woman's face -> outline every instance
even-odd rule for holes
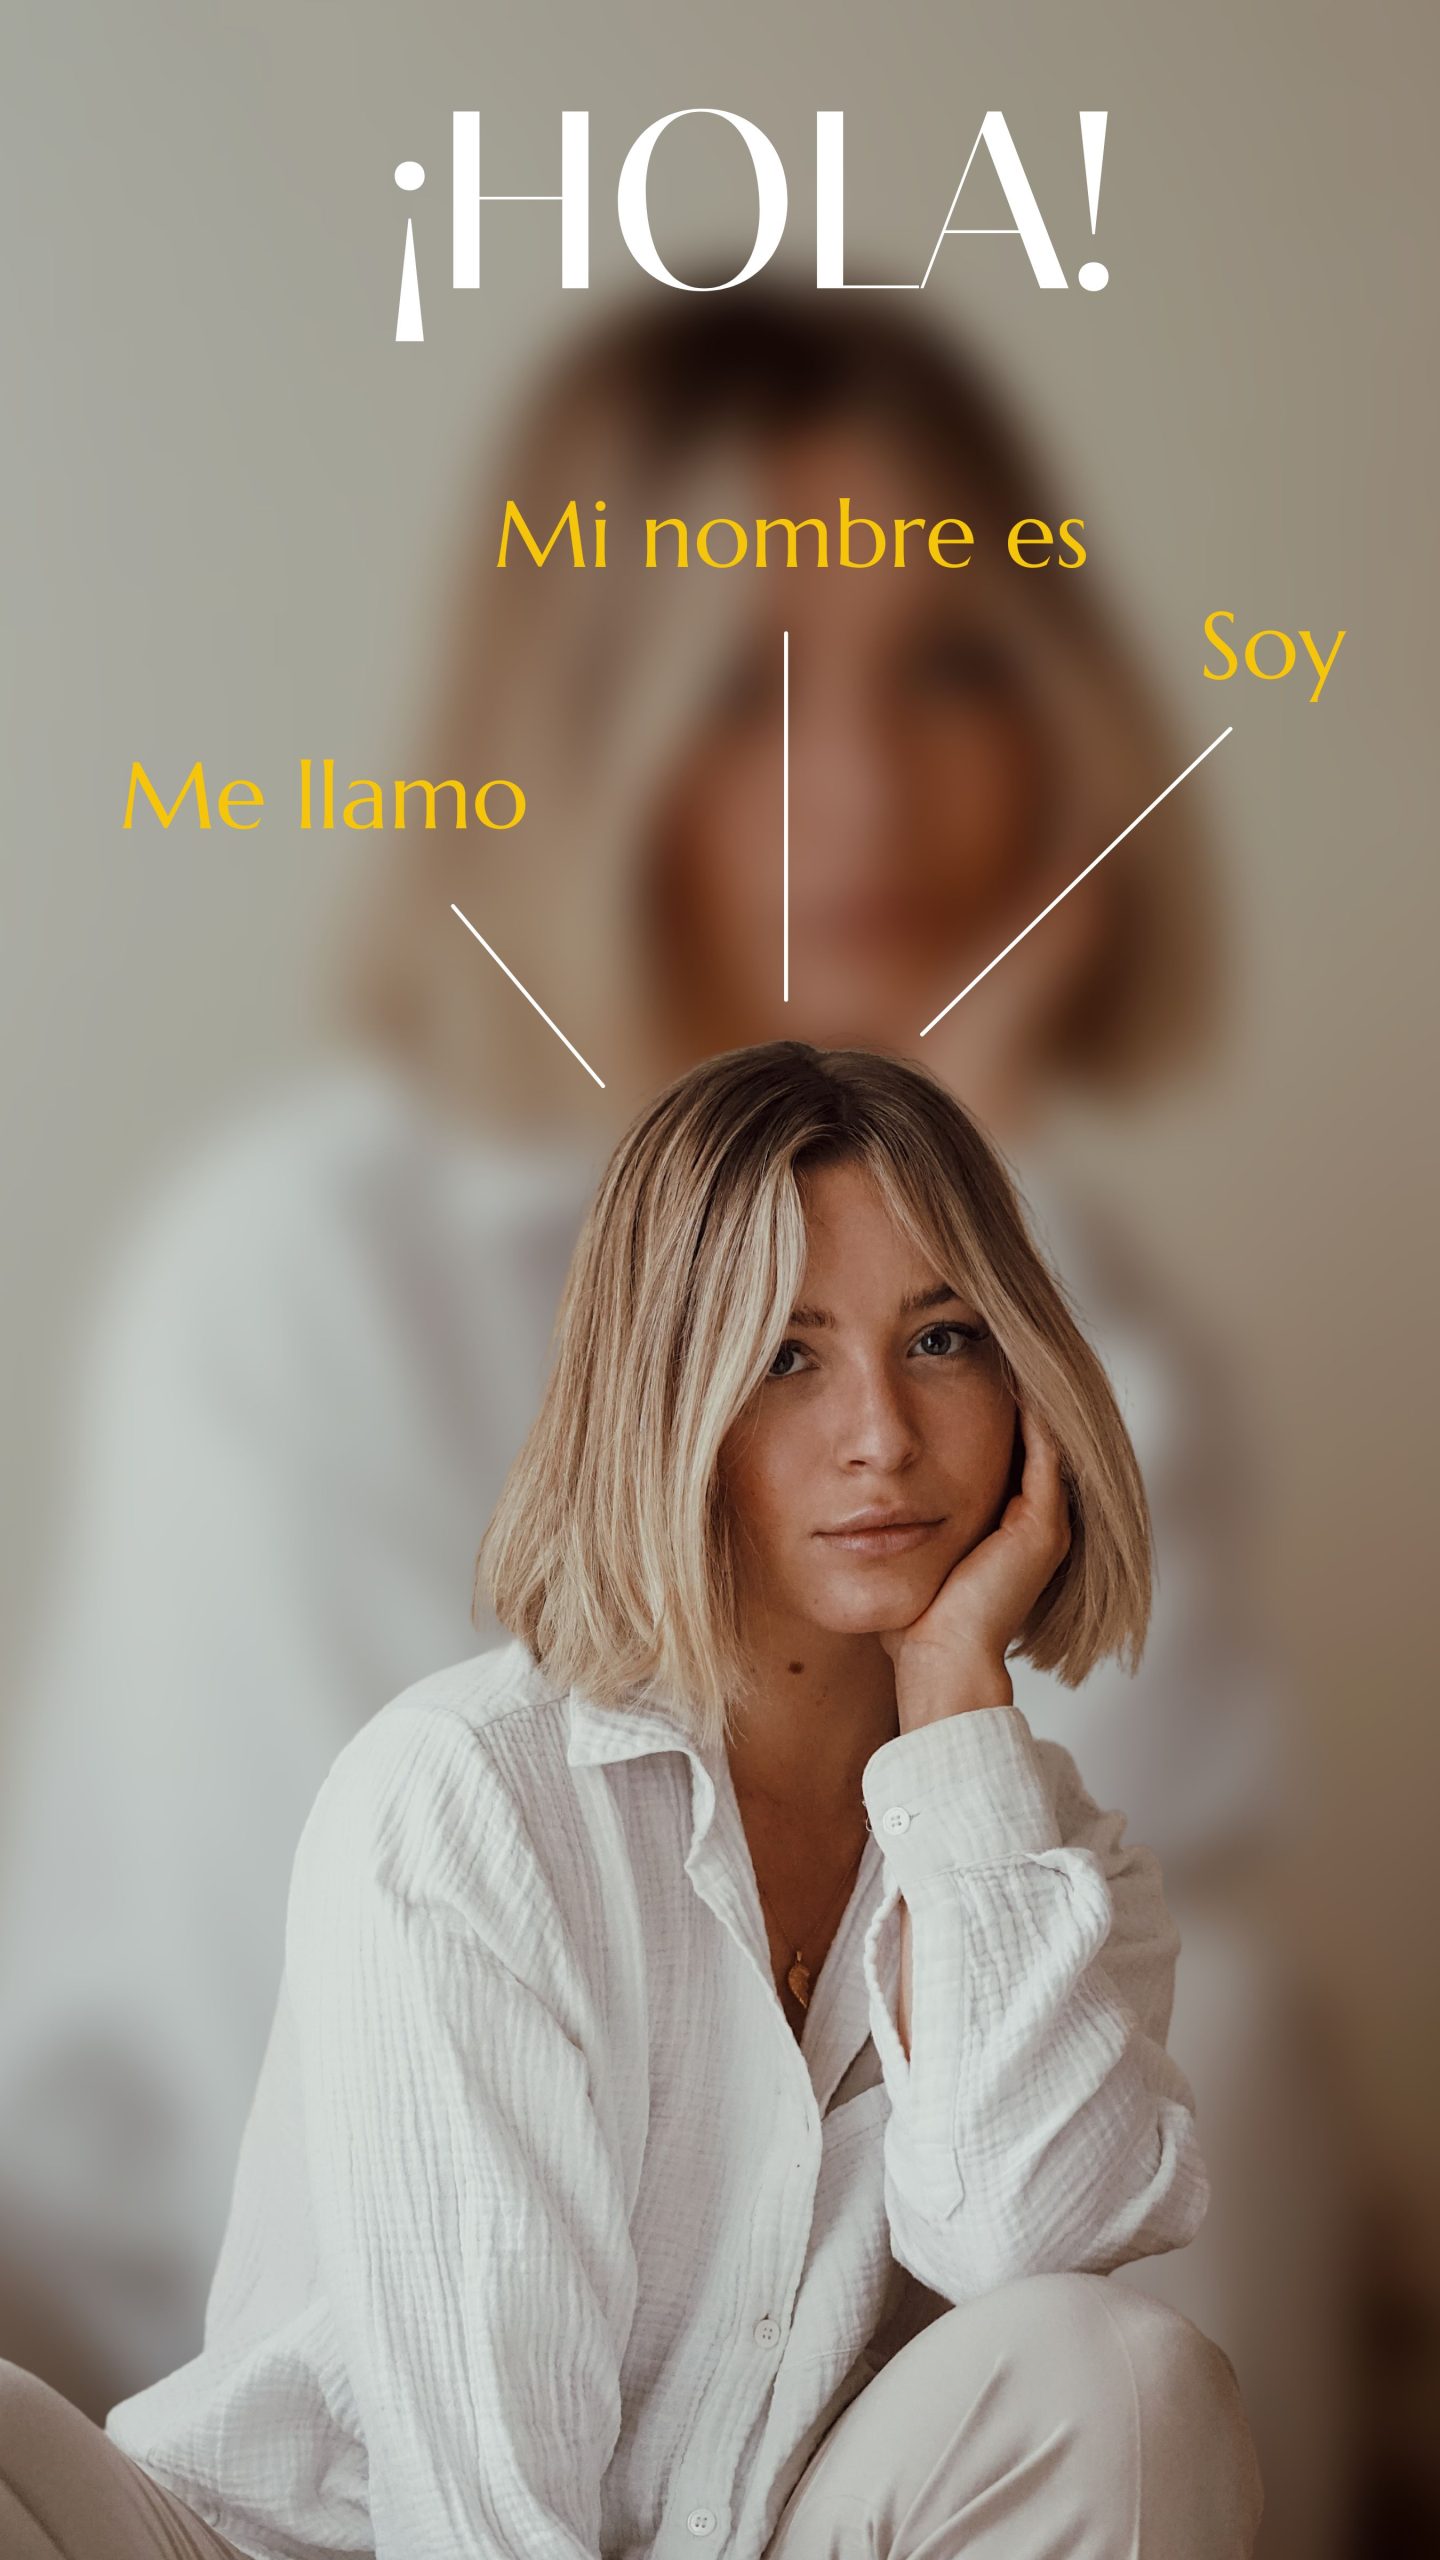
[[[764,515],[820,516],[831,530],[831,566],[736,568],[730,578],[751,580],[749,640],[710,721],[683,763],[661,809],[654,882],[659,978],[694,1053],[776,1035],[781,945],[781,633],[790,632],[790,992],[783,1029],[818,1042],[908,1047],[937,1004],[954,991],[947,972],[985,942],[992,917],[1009,920],[1043,829],[1045,781],[1041,748],[1005,648],[997,648],[992,600],[1000,580],[1026,574],[980,554],[963,570],[934,566],[919,534],[909,534],[906,568],[841,569],[833,559],[839,495],[890,530],[894,517],[965,514],[965,492],[873,433],[839,427],[775,451],[757,483]],[[801,536],[801,560],[812,560],[814,536]]]
[[[852,1163],[821,1168],[803,1183],[809,1252],[800,1299],[774,1366],[724,1443],[720,1477],[738,1527],[747,1603],[760,1609],[771,1629],[873,1635],[908,1625],[929,1605],[950,1569],[994,1527],[1007,1497],[1017,1416],[996,1349],[975,1307],[900,1234],[865,1168]]]

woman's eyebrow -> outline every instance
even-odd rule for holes
[[[927,1311],[948,1303],[965,1303],[961,1293],[945,1282],[927,1290],[912,1292],[901,1299],[899,1311],[903,1314]],[[797,1306],[791,1311],[790,1325],[804,1329],[834,1329],[836,1319],[830,1312],[812,1306]]]

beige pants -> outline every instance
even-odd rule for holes
[[[1229,2363],[1186,2319],[1143,2295],[1094,2276],[1053,2276],[1022,2280],[943,2316],[900,2351],[830,2428],[791,2497],[765,2560],[1249,2560],[1261,2504],[1256,2463]],[[0,2365],[0,2551],[6,2560],[234,2560],[228,2544],[139,2470],[69,2402],[11,2365]]]
[[[1019,2280],[943,2315],[900,2350],[830,2428],[789,2500],[765,2560],[1249,2560],[1262,2506],[1259,2472],[1232,2368],[1222,2353],[1187,2318],[1138,2291],[1094,2275],[1048,2275]]]

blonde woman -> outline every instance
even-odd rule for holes
[[[1207,2198],[1186,2081],[1164,2050],[1176,1947],[1154,1859],[1091,1801],[1065,1751],[1033,1741],[1006,1670],[1013,1650],[1077,1683],[1104,1654],[1137,1655],[1149,1612],[1148,1520],[1138,1469],[1108,1383],[1029,1236],[1002,1164],[944,1090],[900,1060],[784,1043],[719,1057],[663,1092],[617,1148],[575,1252],[548,1392],[487,1534],[481,1561],[513,1643],[420,1681],[343,1751],[319,1794],[294,1867],[286,1973],[198,2359],[111,2414],[107,2433],[12,2367],[0,2392],[0,2511],[7,2560],[320,2560],[584,2560],[716,2550],[750,2560],[1030,2560],[1042,2548],[1110,2560],[1239,2560],[1252,2549],[1260,2487],[1231,2369],[1197,2328],[1106,2273],[1191,2238]]]
[[[1263,2439],[1274,2560],[1328,2560],[1339,2515],[1333,2223],[1305,2176],[1319,2120],[1306,2075],[1288,2068],[1253,1938],[1215,1931],[1195,1898],[1270,1822],[1277,1799],[1266,1672],[1233,1601],[1242,1470],[1213,1376],[1193,1366],[1183,1324],[1068,1167],[1051,1106],[1075,1093],[1123,1102],[1200,1045],[1216,1014],[1216,905],[1198,776],[922,1044],[917,1031],[1186,761],[1109,609],[1103,527],[1082,573],[1019,571],[1005,555],[1012,520],[1074,514],[1075,475],[1034,447],[975,361],[884,298],[769,292],[648,299],[557,349],[453,528],[453,606],[401,770],[466,781],[511,772],[530,789],[525,823],[509,835],[398,833],[378,845],[367,897],[357,838],[334,927],[343,1047],[220,1132],[148,1204],[117,1252],[79,1369],[75,1469],[0,1791],[0,2349],[97,2415],[193,2354],[280,1967],[286,1883],[303,1820],[333,1756],[388,1696],[470,1646],[474,1546],[542,1394],[553,1315],[581,1218],[619,1124],[696,1058],[785,1030],[924,1055],[1017,1161],[1028,1206],[1115,1383],[1151,1497],[1159,1571],[1142,1680],[1107,1656],[1076,1692],[1022,1658],[1011,1676],[1031,1729],[1069,1741],[1102,1801],[1126,1804],[1184,1906],[1189,1959],[1175,2039],[1199,2092],[1218,2198],[1198,2247],[1138,2266],[1233,2355]],[[963,510],[978,539],[964,574],[807,567],[708,572],[637,565],[644,515],[834,517],[839,494],[877,521]],[[547,532],[567,498],[607,497],[606,573],[495,559],[504,496]],[[791,631],[791,1000],[778,989],[781,627]],[[607,1078],[601,1095],[477,948],[450,908],[460,905]]]

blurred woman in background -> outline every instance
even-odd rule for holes
[[[1342,2509],[1329,2174],[1282,1988],[1233,1878],[1262,1850],[1277,1798],[1270,1691],[1244,1625],[1229,1433],[1213,1367],[1064,1167],[1066,1103],[1120,1101],[1201,1052],[1216,1023],[1219,966],[1214,887],[1188,791],[1174,797],[920,1046],[920,1029],[1183,765],[1105,611],[1100,571],[1013,563],[1010,525],[1075,515],[1073,492],[965,360],[890,307],[750,287],[742,295],[652,300],[555,361],[484,495],[459,572],[435,707],[406,770],[466,785],[513,776],[529,802],[513,832],[397,832],[346,922],[333,1062],[281,1104],[245,1118],[157,1202],[122,1252],[88,1352],[79,1489],[33,1666],[10,1798],[0,1959],[0,2347],[99,2410],[191,2354],[280,1968],[285,1883],[304,1813],[343,1741],[395,1690],[476,1648],[470,1606],[475,1541],[541,1397],[559,1288],[584,1205],[619,1120],[696,1058],[775,1035],[923,1054],[1011,1157],[1042,1237],[1117,1387],[1155,1513],[1158,1597],[1143,1674],[1101,1669],[1072,1697],[1021,1665],[1015,1699],[1159,1851],[1185,1942],[1172,2044],[1195,2086],[1218,2198],[1198,2242],[1137,2275],[1217,2337],[1239,2369],[1268,2485],[1265,2560],[1323,2560]],[[839,498],[870,519],[961,517],[975,536],[968,566],[841,568],[832,551]],[[644,566],[646,517],[795,520],[764,567]],[[607,569],[495,552],[507,497],[543,543],[573,497],[584,527],[606,500]],[[790,654],[790,993],[782,1000],[781,663]],[[606,1080],[602,1094],[502,977],[451,908],[468,917]]]

